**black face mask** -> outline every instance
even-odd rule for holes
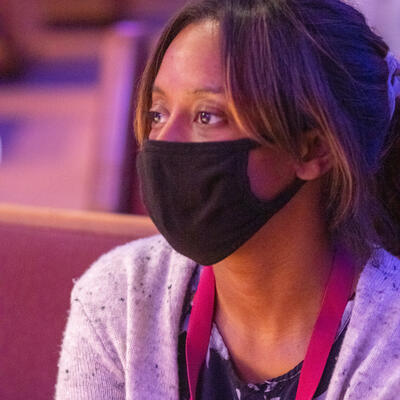
[[[260,144],[250,139],[240,139],[235,141],[188,143],[147,140],[137,158],[137,166],[140,179],[143,199],[150,216],[157,228],[175,250],[202,265],[210,265],[220,261],[230,255],[250,238],[278,211],[287,204],[305,182],[297,178],[275,198],[269,201],[261,201],[251,191],[247,170],[249,151]]]

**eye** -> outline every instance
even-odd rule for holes
[[[149,122],[153,125],[159,124],[165,121],[162,119],[166,117],[160,112],[156,111],[149,111],[148,114],[148,118]]]
[[[225,120],[225,118],[216,114],[210,112],[202,111],[197,114],[196,121],[204,125],[215,125]]]

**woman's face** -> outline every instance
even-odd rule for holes
[[[233,140],[245,136],[240,134],[237,127],[230,119],[224,88],[219,42],[219,30],[216,23],[209,21],[198,24],[190,25],[179,34],[170,45],[165,55],[154,84],[153,91],[151,113],[152,127],[149,139],[175,141],[188,141],[195,142]]]
[[[228,101],[224,89],[224,82],[219,35],[219,27],[217,23],[209,21],[190,25],[179,33],[167,50],[154,83],[150,113],[152,126],[149,138],[155,140],[186,142],[198,142],[234,140],[250,136],[240,130],[230,114]],[[288,154],[271,148],[261,147],[250,152],[248,170],[250,183],[254,193],[261,199],[271,199],[294,179],[295,173],[293,165],[294,161]]]

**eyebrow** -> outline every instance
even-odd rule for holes
[[[222,87],[215,87],[209,86],[207,87],[199,88],[189,92],[193,95],[204,94],[224,94],[225,92],[224,88]],[[152,93],[157,93],[165,96],[165,92],[159,87],[157,86],[153,86],[152,91]]]

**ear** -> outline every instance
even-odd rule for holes
[[[332,168],[333,162],[331,153],[325,139],[320,134],[318,130],[307,131],[306,133],[301,152],[302,156],[302,160],[295,162],[295,171],[298,178],[308,181],[316,179],[327,173]]]

